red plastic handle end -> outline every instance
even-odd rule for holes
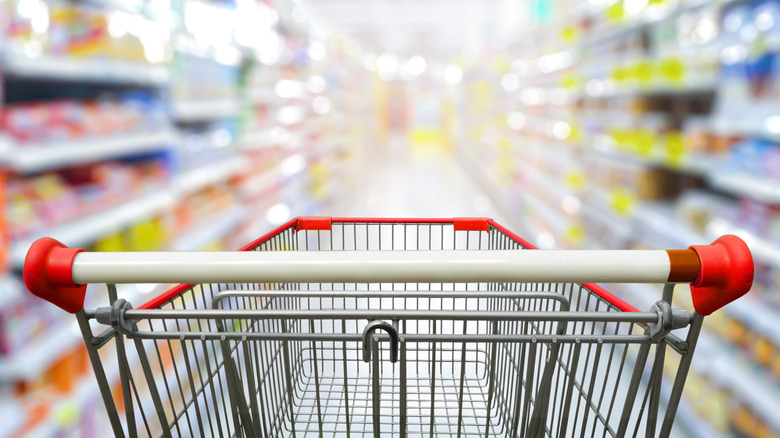
[[[83,249],[67,247],[55,239],[49,238],[41,238],[33,243],[26,256],[23,275],[25,284],[29,291],[33,294],[56,305],[70,313],[76,313],[83,308],[86,290],[86,285],[75,285],[72,278],[72,264],[77,253],[84,251]]]
[[[697,253],[701,262],[701,268],[697,280],[691,284],[692,299],[695,310],[700,314],[705,316],[710,314],[747,293],[752,286],[754,274],[754,265],[752,256],[748,247],[742,239],[733,235],[724,235],[709,245],[693,246],[689,247]]]

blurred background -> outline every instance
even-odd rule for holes
[[[108,436],[107,418],[73,317],[27,294],[21,282],[21,268],[30,243],[45,234],[71,245],[99,251],[236,249],[294,216],[492,216],[541,248],[685,248],[731,232],[744,238],[755,252],[756,280],[752,293],[706,319],[674,430],[680,437],[780,437],[780,146],[780,0],[743,1],[651,0],[191,0],[0,0],[0,150],[3,202],[0,224],[0,436]],[[658,287],[608,285],[620,296],[643,310],[660,297]],[[138,306],[165,286],[123,288],[119,293]],[[679,306],[690,307],[689,296],[681,286],[676,297]],[[106,302],[96,288],[88,300]]]

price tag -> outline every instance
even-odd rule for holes
[[[615,81],[622,84],[627,81],[630,77],[630,73],[627,68],[620,66],[616,66],[612,72],[612,76]]]
[[[669,58],[661,61],[660,70],[662,78],[674,82],[682,82],[685,76],[686,68],[684,61],[682,59],[674,58]]]
[[[623,144],[627,143],[629,135],[627,131],[618,128],[614,128],[609,131],[609,135],[611,136],[613,141],[619,146]]]
[[[583,137],[581,133],[582,131],[579,126],[575,123],[570,123],[570,132],[568,140],[572,145],[578,145],[578,143],[574,143],[578,141]]]
[[[562,81],[562,86],[565,88],[570,89],[574,89],[578,87],[579,87],[580,83],[581,83],[578,77],[574,75],[569,75],[565,77],[564,77]]]
[[[586,182],[586,178],[584,173],[576,171],[571,171],[566,173],[564,177],[564,183],[570,191],[575,192],[581,191],[584,187]]]
[[[64,429],[76,423],[80,419],[81,415],[78,403],[72,402],[67,402],[60,405],[56,410],[54,422],[60,429]]]
[[[567,240],[572,246],[577,247],[582,245],[586,238],[586,231],[584,227],[578,222],[569,223],[566,229],[565,234]]]
[[[634,69],[634,73],[636,78],[640,84],[645,85],[651,81],[652,77],[652,70],[649,62],[645,61],[641,61],[636,65]]]
[[[508,57],[504,56],[499,56],[493,63],[493,68],[496,73],[501,74],[508,73],[511,69],[511,61]]]
[[[309,167],[309,172],[312,177],[316,178],[320,178],[324,180],[328,177],[328,167],[321,163],[317,162]]]
[[[578,29],[574,26],[568,26],[563,29],[561,35],[562,39],[568,42],[572,43],[576,42],[579,38],[579,34]]]
[[[619,1],[608,7],[605,12],[606,14],[606,18],[610,21],[615,23],[619,23],[623,21],[625,14],[624,6],[622,1]]]
[[[654,135],[652,131],[642,129],[644,130],[638,130],[635,136],[635,145],[636,147],[635,152],[641,157],[646,159],[649,158],[652,152],[654,141]]]
[[[666,147],[665,164],[675,167],[679,166],[684,162],[687,150],[684,137],[681,132],[668,133],[666,140]]]
[[[123,238],[120,233],[116,233],[105,237],[101,239],[95,243],[95,251],[102,252],[119,252],[124,251],[124,247]]]
[[[628,190],[621,188],[614,189],[610,195],[609,204],[613,212],[620,216],[625,216],[631,213],[635,205],[635,195]]]
[[[622,151],[626,151],[631,150],[631,146],[633,138],[632,132],[628,130],[618,129],[617,128],[610,131],[611,135],[617,150]]]
[[[158,226],[157,221],[153,220],[149,220],[140,222],[129,228],[126,235],[128,247],[130,251],[153,251],[158,249],[162,246],[163,238],[161,230]]]

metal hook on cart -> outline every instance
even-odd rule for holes
[[[366,325],[363,331],[363,362],[370,362],[371,358],[371,342],[373,333],[378,329],[382,329],[388,333],[391,339],[391,362],[395,363],[398,361],[399,341],[399,337],[397,329],[392,325],[384,321],[377,320],[373,320]]]

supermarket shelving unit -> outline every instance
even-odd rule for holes
[[[350,62],[336,44],[327,60],[315,62],[301,59],[285,64],[263,64],[257,60],[258,48],[232,45],[234,57],[223,70],[231,78],[221,77],[222,92],[200,95],[197,82],[189,83],[195,73],[185,64],[199,43],[183,28],[174,28],[170,36],[176,49],[171,60],[162,66],[117,60],[26,55],[0,35],[0,74],[21,84],[27,81],[85,85],[91,87],[138,87],[158,93],[168,103],[167,126],[153,132],[136,132],[38,144],[20,144],[0,134],[0,158],[7,172],[19,175],[37,175],[82,165],[148,154],[161,154],[171,161],[171,172],[164,185],[121,200],[109,207],[9,242],[9,268],[0,281],[0,310],[6,323],[13,323],[14,307],[27,302],[19,274],[28,247],[39,235],[46,234],[74,246],[89,247],[104,241],[116,241],[118,233],[144,225],[149,221],[196,214],[183,226],[172,227],[158,249],[183,250],[237,248],[293,215],[334,214],[355,187],[355,169],[371,127],[368,122],[345,130],[345,120],[363,113],[363,105],[370,105],[360,84],[350,78]],[[44,332],[56,334],[33,339],[26,346],[0,358],[0,436],[24,434],[43,437],[90,434],[99,437],[109,430],[92,372],[84,366],[84,355],[72,323],[52,315],[34,315],[45,322]],[[280,35],[282,47],[307,47],[310,32],[292,19],[289,6],[282,2],[268,31]],[[326,79],[329,87],[306,92],[294,99],[280,97],[274,86],[281,79],[297,81],[304,86],[311,75]],[[120,288],[120,295],[139,305],[167,285],[150,288]],[[143,15],[147,4],[137,1],[137,9],[121,2],[95,1],[92,6]],[[278,118],[279,109],[297,105],[303,118],[288,125]],[[220,196],[221,204],[192,212],[201,196],[214,192]],[[222,65],[217,50],[212,47],[198,52],[199,62]],[[317,112],[311,103],[318,95],[329,99],[328,110]],[[199,159],[188,150],[197,146],[210,155]],[[103,290],[89,290],[89,296],[103,295]],[[62,384],[60,374],[68,374],[70,383]],[[267,14],[272,8],[261,3]],[[329,184],[324,192],[321,188],[326,180]]]
[[[685,246],[729,233],[738,234],[750,243],[758,267],[772,273],[780,269],[780,242],[738,221],[712,213],[705,226],[686,221],[678,194],[646,199],[615,181],[609,184],[597,174],[608,174],[610,167],[589,168],[602,162],[638,172],[662,171],[696,183],[700,190],[720,196],[750,199],[776,209],[780,202],[778,179],[735,170],[727,153],[692,150],[687,126],[666,126],[651,117],[657,114],[673,116],[683,109],[710,102],[702,128],[714,136],[756,138],[777,144],[780,120],[723,112],[731,102],[724,95],[718,29],[721,18],[732,5],[754,7],[762,2],[701,1],[649,2],[632,17],[625,8],[630,2],[553,2],[551,8],[568,6],[571,12],[529,26],[511,50],[524,58],[494,71],[484,62],[467,69],[469,91],[462,100],[462,120],[467,129],[461,148],[465,163],[484,186],[492,187],[493,203],[507,211],[507,216],[529,218],[518,225],[534,243],[559,247],[596,247],[599,242],[611,248]],[[780,332],[775,321],[780,320],[780,302],[770,300],[778,282],[776,274],[768,292],[757,291],[738,305],[724,311],[704,329],[703,345],[680,411],[681,426],[692,436],[777,436],[780,432],[776,414],[780,408]],[[685,49],[676,46],[686,23],[713,25],[713,37]],[[650,293],[640,287],[617,291],[633,302],[641,303]],[[777,32],[765,39],[764,53],[776,53]],[[780,108],[780,95],[775,96],[774,109]],[[676,299],[686,306],[683,290]]]

